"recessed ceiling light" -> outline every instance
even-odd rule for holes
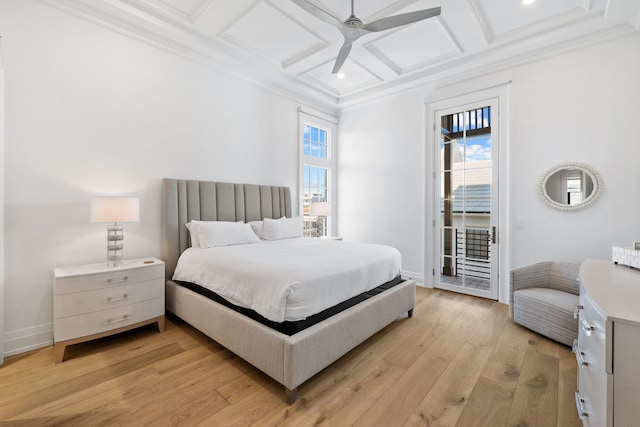
[[[536,1],[534,0],[522,0],[522,4],[526,6],[526,5],[530,5],[534,3]]]
[[[339,73],[337,73],[336,77],[339,79],[343,79],[345,78],[345,74],[341,72]]]

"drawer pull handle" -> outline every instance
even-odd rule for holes
[[[120,280],[109,279],[105,282],[110,285],[123,283],[127,282],[129,278],[128,276],[125,276]]]
[[[129,295],[127,294],[125,294],[120,297],[109,297],[105,299],[105,303],[110,303],[125,300],[129,299]]]
[[[130,317],[129,315],[125,315],[121,318],[117,319],[109,319],[104,322],[105,325],[110,325],[112,324],[121,322],[126,321],[130,319]]]
[[[591,325],[582,317],[580,317],[580,321],[582,325],[584,331],[587,336],[591,336],[592,331],[596,330],[595,329],[595,326]]]
[[[578,340],[574,339],[572,347],[572,352],[574,353],[579,367],[588,366],[589,364],[588,362],[584,360],[583,355],[584,357],[584,352],[583,352],[579,349]]]
[[[579,304],[575,307],[573,314],[574,319],[578,319],[579,313],[580,311],[584,309],[584,306]]]
[[[585,401],[584,400],[576,390],[575,395],[575,400],[577,412],[580,419],[583,420],[589,416],[587,412],[585,411],[584,406]]]

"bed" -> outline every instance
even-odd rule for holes
[[[305,329],[290,335],[274,329],[252,318],[172,280],[180,255],[190,247],[189,233],[185,224],[192,220],[215,221],[256,221],[268,218],[292,217],[291,196],[289,187],[281,187],[188,180],[164,179],[162,185],[162,256],[166,266],[166,304],[168,310],[251,364],[284,386],[286,399],[289,404],[295,402],[297,387],[358,345],[397,319],[411,317],[415,301],[415,281],[405,280]]]

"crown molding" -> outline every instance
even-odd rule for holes
[[[504,44],[494,49],[480,53],[462,57],[456,60],[419,72],[420,76],[414,75],[399,79],[366,92],[350,97],[341,97],[338,104],[340,110],[357,107],[408,92],[436,85],[440,87],[457,84],[490,74],[500,72],[580,49],[633,35],[638,33],[630,25],[622,24],[615,27],[605,29],[585,35],[579,35],[571,39],[560,42],[553,45],[525,50],[520,43]],[[515,54],[508,51],[518,49],[521,53]]]

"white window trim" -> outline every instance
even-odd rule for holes
[[[298,173],[299,177],[298,188],[300,217],[304,216],[303,205],[304,198],[302,192],[304,187],[303,168],[305,164],[329,169],[329,173],[327,177],[328,199],[331,203],[331,215],[328,219],[329,225],[329,235],[333,236],[337,236],[337,221],[336,217],[337,207],[337,193],[336,189],[337,185],[336,161],[337,153],[337,118],[305,108],[299,107],[298,111],[299,115],[298,138],[297,142],[299,153]],[[329,139],[327,147],[329,159],[323,159],[306,156],[304,156],[303,143],[305,122],[326,129],[329,133]]]

